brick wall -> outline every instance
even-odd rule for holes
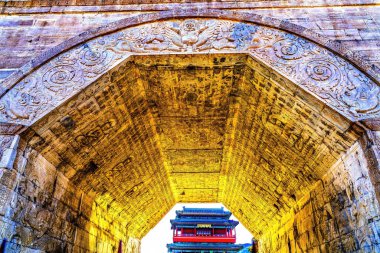
[[[380,252],[380,225],[379,206],[369,176],[367,163],[364,157],[364,153],[359,144],[355,144],[341,160],[337,162],[321,180],[317,182],[309,194],[305,195],[289,213],[283,217],[279,225],[270,229],[262,238],[260,244],[261,252]]]

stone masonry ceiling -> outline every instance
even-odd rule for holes
[[[152,56],[133,56],[113,68],[34,124],[21,137],[78,187],[95,198],[97,203],[106,209],[111,216],[120,216],[128,227],[128,235],[141,238],[151,229],[176,202],[223,202],[254,235],[260,235],[267,227],[276,222],[309,190],[359,137],[361,133],[347,120],[296,85],[246,54],[173,54]],[[46,86],[59,94],[60,86]],[[61,61],[70,59],[61,56]]]

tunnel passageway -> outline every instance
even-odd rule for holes
[[[54,72],[49,64],[42,66],[48,71],[38,77],[42,81],[37,84],[57,95],[47,102],[48,93],[33,97],[19,88],[13,97],[25,98],[26,108],[35,108],[30,117],[25,117],[10,104],[6,118],[17,134],[2,135],[1,185],[2,189],[0,212],[5,217],[1,222],[1,233],[15,252],[28,248],[51,252],[116,252],[121,242],[125,252],[140,252],[140,241],[177,202],[223,203],[259,241],[261,252],[379,252],[380,225],[379,208],[376,192],[375,150],[379,134],[368,130],[362,122],[378,112],[367,101],[351,102],[355,89],[351,87],[342,93],[325,93],[324,87],[337,85],[352,78],[370,86],[372,81],[356,74],[330,73],[334,68],[333,63],[322,63],[321,58],[308,62],[302,74],[308,76],[301,80],[288,65],[289,76],[284,75],[265,61],[247,52],[216,52],[212,50],[244,47],[242,43],[249,40],[261,44],[244,34],[258,31],[246,25],[235,25],[233,34],[246,39],[238,41],[228,37],[219,37],[225,45],[193,44],[184,40],[188,34],[177,33],[183,38],[174,48],[155,33],[143,50],[172,50],[170,54],[158,55],[141,53],[123,58],[97,51],[89,46],[69,51],[55,59],[59,69]],[[289,51],[292,47],[282,47],[285,40],[273,47],[271,56],[293,61],[302,57]],[[74,60],[69,56],[84,49],[84,58],[77,58],[73,64],[83,64],[83,68],[78,70],[70,65]],[[111,50],[131,50],[136,45],[115,43]],[[183,22],[185,29],[197,29],[198,23],[193,20]],[[191,50],[203,50],[207,45],[211,53],[187,53]],[[34,82],[32,77],[21,82],[26,86]],[[96,39],[99,48],[107,44],[100,39]],[[312,54],[304,53],[308,58],[321,51],[315,50]],[[76,72],[84,76],[77,80]],[[293,34],[287,39],[297,40]]]

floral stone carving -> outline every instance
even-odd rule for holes
[[[0,122],[9,122],[30,125],[90,84],[95,80],[114,66],[127,59],[130,55],[149,54],[186,53],[239,52],[248,53],[265,63],[303,88],[316,96],[346,117],[354,121],[380,116],[379,89],[378,85],[349,63],[325,49],[300,37],[279,30],[253,24],[213,19],[186,19],[146,24],[126,29],[94,39],[65,52],[43,65],[18,83],[0,99]]]

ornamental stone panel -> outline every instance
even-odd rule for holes
[[[130,28],[108,35],[93,39],[62,54],[42,66],[14,86],[0,98],[0,121],[30,125],[101,76],[114,66],[120,63],[133,54],[174,53],[246,52],[288,78],[351,120],[356,121],[378,116],[379,105],[378,101],[379,93],[379,86],[349,63],[325,49],[311,42],[291,34],[274,29],[253,24],[211,19],[187,19],[147,24]]]

